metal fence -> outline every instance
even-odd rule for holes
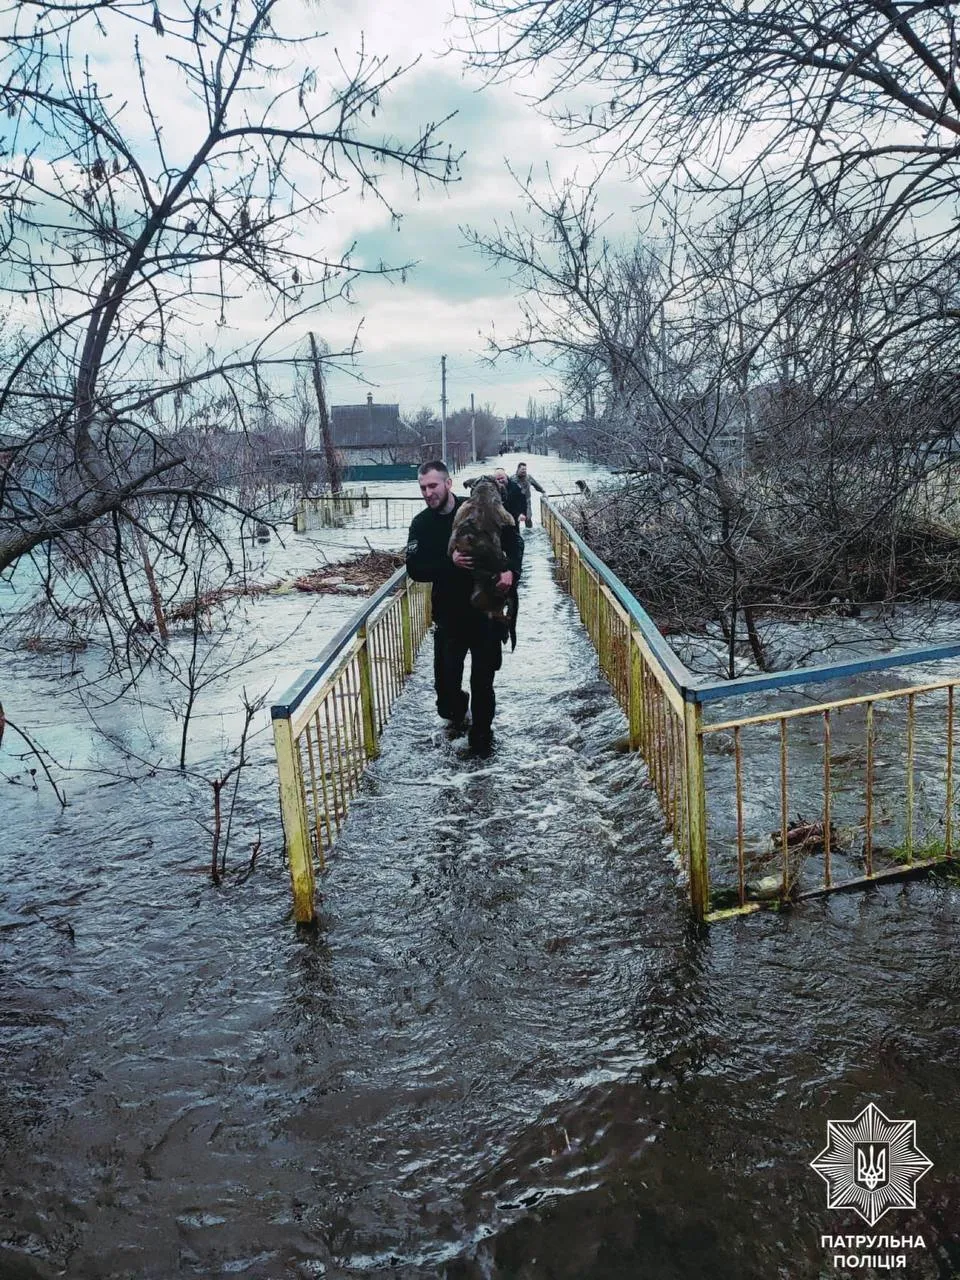
[[[379,529],[407,529],[414,516],[423,509],[423,499],[418,497],[404,498],[370,496],[362,490],[335,495],[324,495],[300,499],[294,517],[294,531],[300,533],[324,528]]]
[[[375,594],[355,618],[337,633],[318,658],[271,709],[280,784],[281,809],[293,888],[294,917],[299,924],[315,919],[315,864],[321,870],[359,786],[367,762],[379,754],[379,736],[408,675],[430,622],[430,585],[412,582],[402,567]]]
[[[699,919],[710,919],[916,873],[956,856],[954,737],[957,678],[941,667],[960,653],[960,642],[901,651],[857,660],[724,681],[698,679],[680,661],[638,601],[586,545],[551,502],[541,499],[541,510],[554,550],[558,576],[569,590],[598,654],[600,667],[629,721],[630,743],[645,759],[665,820],[686,871],[692,908]],[[832,686],[812,704],[803,701],[814,685]],[[720,716],[720,703],[738,703],[738,715]]]

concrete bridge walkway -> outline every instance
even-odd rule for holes
[[[634,1023],[636,1000],[687,925],[688,909],[676,885],[668,838],[641,760],[612,748],[626,728],[571,602],[552,579],[552,552],[544,529],[528,530],[516,651],[506,651],[497,682],[496,746],[489,760],[470,756],[464,739],[450,741],[434,707],[430,636],[382,737],[382,754],[370,767],[322,879],[321,928],[336,1024],[342,1028],[344,1063],[330,1100],[342,1113],[342,1146],[328,1154],[331,1176],[349,1198],[353,1265],[435,1266],[464,1249],[464,1241],[520,1214],[535,1198],[590,1188],[595,1178],[584,1152],[610,1084],[641,1065]],[[386,1248],[383,1228],[388,1221],[411,1240],[409,1254]],[[656,901],[658,924],[641,927],[646,909]]]

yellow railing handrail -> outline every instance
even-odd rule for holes
[[[955,699],[960,677],[936,679],[816,702],[703,723],[706,704],[759,692],[774,693],[803,684],[829,682],[941,660],[960,655],[960,643],[954,642],[727,681],[696,679],[660,637],[647,613],[550,503],[540,498],[559,568],[598,654],[601,668],[628,717],[630,746],[642,753],[667,826],[687,866],[691,904],[697,917],[715,919],[759,908],[759,900],[747,897],[747,806],[745,802],[742,730],[775,726],[779,756],[776,817],[760,830],[773,840],[779,900],[868,884],[936,865],[939,859],[954,857],[954,755]],[[833,738],[832,714],[853,708],[865,710],[862,815],[864,876],[835,882]],[[736,818],[736,906],[712,908],[707,829],[711,812],[719,822],[732,806]],[[939,764],[940,801],[932,805],[928,750],[923,783],[918,779],[919,747],[917,719],[921,696],[946,693],[946,727]],[[902,785],[893,792],[902,820],[902,844],[890,846],[903,865],[899,870],[877,866],[874,827],[890,821],[889,803],[880,794],[882,779],[902,774]],[[906,709],[901,771],[880,768],[891,763],[888,746],[882,760],[876,752],[877,722],[873,711],[882,703]],[[721,734],[732,734],[732,785],[707,787],[704,741]],[[800,883],[807,838],[819,841],[823,870],[822,883],[814,889]],[[803,729],[820,719],[821,727],[814,751],[792,751],[789,734],[792,724]],[[811,784],[822,792],[813,823],[791,818],[804,787],[809,805]],[[711,777],[723,778],[731,752],[721,743],[711,757]],[[937,699],[931,700],[935,729],[943,713]]]
[[[293,892],[293,914],[298,924],[315,922],[315,862],[323,871],[325,858],[355,796],[366,764],[379,754],[379,736],[393,703],[413,667],[414,656],[430,623],[429,588],[408,578],[402,566],[331,639],[314,663],[292,684],[271,710],[278,767],[281,807]]]

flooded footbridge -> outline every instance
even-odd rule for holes
[[[447,1280],[516,1279],[795,1280],[837,1274],[820,1236],[864,1231],[855,1214],[828,1210],[822,1181],[808,1164],[824,1148],[827,1120],[850,1119],[872,1100],[889,1116],[916,1120],[918,1145],[935,1165],[920,1185],[916,1210],[892,1213],[881,1227],[924,1239],[906,1274],[944,1280],[960,1269],[960,1137],[954,1117],[960,1010],[958,891],[948,879],[877,885],[870,893],[815,898],[793,913],[756,913],[707,928],[695,922],[657,781],[620,742],[631,728],[570,597],[557,582],[547,532],[528,533],[517,648],[497,676],[496,750],[488,760],[472,757],[435,716],[428,646],[392,706],[319,881],[317,929],[289,928],[290,880],[278,857],[216,891],[190,869],[190,836],[172,780],[103,794],[95,811],[79,806],[11,840],[1,907],[0,1276],[26,1280],[170,1280],[179,1276],[276,1280],[386,1275]],[[258,816],[275,821],[270,783]]]

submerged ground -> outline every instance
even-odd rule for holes
[[[207,783],[161,769],[131,785],[99,773],[73,779],[67,810],[19,782],[3,787],[0,838],[0,1278],[112,1280],[200,1277],[506,1277],[793,1278],[839,1275],[819,1236],[869,1230],[854,1214],[827,1211],[824,1185],[808,1164],[825,1144],[827,1119],[850,1119],[872,1100],[889,1116],[916,1120],[918,1144],[935,1165],[919,1186],[917,1212],[891,1212],[876,1229],[925,1237],[904,1274],[934,1278],[960,1275],[960,1128],[955,1119],[960,1051],[960,890],[934,881],[823,900],[786,915],[763,914],[701,932],[691,924],[653,794],[638,760],[612,749],[624,726],[569,602],[553,582],[545,532],[530,531],[517,646],[498,678],[497,750],[489,762],[470,759],[442,734],[433,712],[427,649],[384,737],[382,750],[329,865],[320,932],[298,935],[288,920],[290,892],[279,844],[269,741],[261,734],[224,886],[207,881]],[[56,674],[22,658],[7,668],[54,740],[65,735]],[[265,663],[276,676],[295,669],[312,651],[288,649]],[[87,768],[115,759],[92,739],[71,749]],[[534,470],[557,485],[582,472],[549,461]],[[355,607],[339,600],[324,617],[327,631]],[[207,712],[219,733],[226,695]],[[142,712],[125,726],[147,737]],[[164,731],[149,722],[158,752]]]

